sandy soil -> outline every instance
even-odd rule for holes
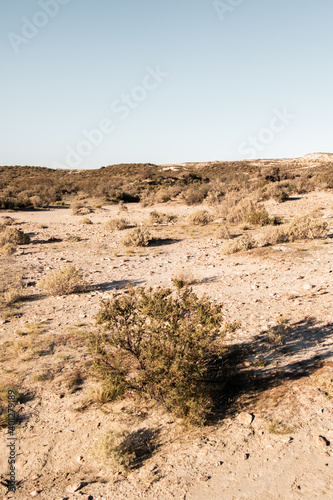
[[[161,239],[153,245],[130,252],[120,243],[124,231],[107,231],[104,226],[109,217],[117,215],[118,207],[103,207],[88,216],[94,224],[80,224],[81,217],[72,215],[69,209],[42,210],[8,213],[33,240],[11,257],[0,257],[2,278],[14,282],[19,274],[30,298],[22,303],[18,315],[0,320],[1,380],[9,384],[19,383],[26,398],[16,407],[22,422],[16,427],[17,477],[19,487],[16,493],[6,493],[6,487],[0,483],[0,498],[82,499],[184,499],[189,500],[240,499],[296,499],[333,498],[333,378],[332,333],[333,239],[292,243],[226,256],[221,253],[222,242],[213,235],[217,224],[189,228],[182,219],[174,225],[152,227],[152,234]],[[240,347],[245,354],[240,366],[243,380],[249,375],[258,382],[254,389],[240,396],[234,409],[219,421],[203,429],[184,429],[180,421],[148,402],[139,407],[132,400],[103,406],[85,404],[97,383],[90,369],[90,358],[82,332],[93,331],[100,300],[111,296],[129,283],[147,286],[171,286],[171,277],[179,269],[190,270],[197,280],[193,288],[198,295],[207,294],[213,299],[224,304],[225,322],[241,321],[239,328],[226,336],[226,343]],[[107,429],[154,429],[159,443],[157,449],[139,468],[128,475],[115,475],[90,452],[100,437]],[[57,269],[70,262],[81,269],[93,288],[89,293],[59,297],[46,297],[37,285],[51,270]],[[316,192],[279,204],[269,201],[266,205],[270,214],[287,218],[316,211],[316,217],[325,217],[333,234],[333,194]],[[184,218],[198,208],[167,204],[162,206],[145,208],[131,205],[123,216],[134,224],[143,223],[154,208]],[[281,315],[289,328],[282,345],[268,343],[269,332],[281,321]],[[65,382],[76,367],[87,374],[80,390],[71,394]],[[2,474],[8,473],[7,430],[0,430],[0,462]],[[52,373],[50,380],[36,380],[36,373]],[[79,236],[81,241],[69,242],[64,239],[69,235]],[[38,351],[27,341],[38,338]]]

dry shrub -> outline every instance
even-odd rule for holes
[[[289,333],[290,329],[286,324],[279,324],[274,326],[269,330],[268,335],[268,342],[271,344],[277,345],[281,345],[284,343],[284,339],[288,333]]]
[[[128,208],[125,204],[124,206],[124,201],[121,200],[118,205],[118,213],[124,212],[128,212]]]
[[[197,283],[197,281],[194,277],[192,271],[188,270],[181,269],[176,271],[176,273],[172,276],[171,281],[178,291],[186,286],[192,285]]]
[[[299,240],[317,239],[326,238],[328,233],[327,227],[327,223],[323,221],[319,221],[314,219],[309,216],[298,217],[289,223],[278,227],[268,227],[259,235],[258,240],[259,245],[262,246],[272,245],[287,242],[291,242]]]
[[[121,243],[125,246],[131,246],[135,247],[142,246],[148,246],[150,239],[150,234],[148,230],[146,228],[142,227],[138,227],[133,229],[128,232],[127,233],[121,241]]]
[[[217,229],[215,234],[217,238],[222,239],[228,240],[231,239],[232,236],[231,235],[230,230],[227,225],[221,224]]]
[[[273,198],[275,201],[280,202],[286,201],[289,197],[289,193],[285,186],[285,183],[282,184],[278,182],[274,183],[272,183],[265,186],[262,190],[262,197],[265,201],[266,200]]]
[[[171,200],[171,195],[168,189],[162,188],[155,193],[155,203],[165,203]]]
[[[10,226],[14,224],[15,224],[15,220],[11,217],[9,216],[5,216],[1,218],[0,226]]]
[[[67,376],[65,382],[65,384],[70,394],[74,393],[79,390],[79,389],[83,382],[83,379],[81,373],[79,369],[76,369],[68,375]]]
[[[129,226],[129,222],[124,218],[109,218],[105,224],[105,228],[109,230],[123,230],[128,228]]]
[[[263,208],[257,203],[256,197],[245,197],[240,193],[227,193],[224,199],[219,208],[219,215],[225,218],[228,223],[232,223],[237,224],[244,222],[248,222],[249,215],[254,212]]]
[[[187,219],[190,224],[197,225],[206,225],[213,221],[213,216],[206,210],[200,210],[196,212],[195,212],[190,215],[189,215]]]
[[[77,200],[76,200],[71,203],[72,214],[75,215],[87,215],[92,212],[92,208],[85,205],[84,202]]]
[[[94,356],[94,366],[100,376],[114,387],[115,397],[121,396],[128,391],[162,402],[166,408],[192,424],[203,424],[214,407],[213,389],[220,391],[226,381],[221,372],[222,366],[219,361],[222,354],[221,325],[221,305],[216,305],[206,296],[199,298],[186,286],[175,297],[170,289],[158,289],[130,288],[126,292],[102,304],[97,317],[98,323],[105,325],[105,331],[102,335],[92,334],[90,339],[92,352]]]
[[[12,288],[4,292],[3,299],[4,297],[4,302],[7,306],[19,302],[25,298],[25,294],[22,288]]]
[[[259,208],[259,209],[251,211],[248,216],[248,222],[253,225],[264,226],[268,225],[276,223],[275,222],[275,220],[270,218],[268,213],[266,209],[264,208]]]
[[[263,232],[259,235],[257,239],[259,247],[260,246],[266,246],[278,244],[283,243],[288,241],[288,238],[285,231],[282,227],[275,227],[269,226],[264,228]]]
[[[68,235],[67,237],[66,235],[65,241],[72,242],[77,242],[81,241],[81,238],[79,236],[75,235]]]
[[[293,241],[307,239],[317,239],[326,238],[328,233],[328,227],[327,222],[316,220],[308,216],[303,217],[298,217],[294,219],[286,225],[286,230],[288,237],[289,241]]]
[[[5,256],[9,256],[14,254],[16,252],[17,248],[15,244],[9,243],[5,243],[0,249],[0,253]]]
[[[222,247],[222,252],[226,254],[231,254],[242,251],[246,251],[256,247],[257,245],[256,241],[249,235],[245,234],[237,238],[225,242]]]
[[[79,224],[83,224],[90,225],[94,223],[90,220],[92,219],[86,218],[85,218],[81,220],[80,219]]]
[[[178,218],[176,215],[171,215],[160,212],[159,212],[155,210],[155,211],[150,212],[149,217],[150,215],[150,222],[153,224],[166,224],[176,222]]]
[[[203,201],[206,197],[208,193],[208,186],[194,186],[196,187],[191,187],[186,190],[182,193],[182,196],[187,206],[188,205],[193,205],[198,204],[203,202]]]
[[[132,470],[141,466],[144,461],[151,456],[153,452],[157,447],[157,439],[158,431],[151,429],[143,428],[132,432],[124,431],[109,431],[100,437],[91,453],[99,460],[100,460],[112,469],[113,472],[127,473]]]
[[[41,280],[40,286],[41,290],[45,291],[49,295],[58,295],[58,296],[71,294],[74,293],[79,293],[87,290],[89,285],[85,282],[81,273],[76,267],[72,265],[68,265],[59,270],[57,270],[50,272],[42,282]]]
[[[30,241],[30,237],[22,231],[16,228],[11,226],[7,226],[0,234],[0,247],[2,247],[7,244],[16,245],[21,245],[28,244]]]

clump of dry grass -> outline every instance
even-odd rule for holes
[[[286,227],[289,241],[293,241],[307,239],[317,239],[326,238],[328,233],[328,227],[327,222],[316,220],[308,216],[303,217],[298,217],[292,220],[292,222],[288,223]]]
[[[0,247],[2,247],[6,245],[6,244],[15,245],[24,245],[29,243],[30,241],[30,237],[22,231],[21,230],[11,226],[7,226],[1,231],[0,236]]]
[[[268,199],[272,198],[276,201],[280,203],[287,200],[289,197],[290,190],[288,193],[288,191],[285,187],[285,183],[274,182],[267,185],[262,189],[262,198],[264,199]]]
[[[86,205],[85,204],[85,203],[79,200],[76,200],[71,203],[72,214],[75,215],[87,215],[92,212],[92,208]]]
[[[146,228],[142,227],[138,227],[133,229],[128,232],[127,233],[121,241],[124,246],[131,246],[135,247],[142,246],[148,246],[150,239],[150,234],[148,230]]]
[[[220,216],[226,219],[228,223],[237,224],[248,221],[249,214],[254,211],[258,210],[258,203],[256,198],[254,195],[252,196],[245,195],[245,193],[232,192],[227,194],[221,203],[218,210]]]
[[[252,210],[249,214],[247,219],[250,224],[260,226],[272,225],[276,223],[278,219],[274,219],[270,218],[268,213],[266,209],[262,207],[260,207],[255,210]]]
[[[109,230],[123,230],[128,228],[129,226],[129,222],[124,218],[110,218],[105,224],[105,228]]]
[[[48,370],[43,370],[39,372],[35,374],[34,373],[33,379],[38,382],[45,382],[51,380],[52,380],[53,376],[51,372]]]
[[[86,281],[85,282],[81,273],[76,267],[72,265],[68,265],[59,270],[55,270],[48,274],[44,280],[40,284],[40,288],[44,291],[49,295],[58,295],[58,296],[71,294],[83,292],[88,290],[88,285]]]
[[[287,335],[289,331],[289,327],[285,324],[281,322],[280,323],[280,324],[274,326],[269,330],[268,335],[268,342],[271,344],[277,345],[281,345],[284,343],[284,339],[286,335]]]
[[[14,224],[15,224],[15,220],[11,217],[9,216],[5,216],[1,218],[0,226],[6,227],[4,226],[10,226]]]
[[[10,243],[5,243],[0,249],[0,251],[1,255],[8,256],[12,255],[16,252],[17,248],[18,247],[14,244]]]
[[[166,214],[155,210],[155,211],[150,212],[149,217],[150,215],[150,222],[153,224],[166,224],[174,222],[177,222],[178,217],[175,215]]]
[[[66,235],[65,241],[72,242],[77,242],[81,241],[81,238],[79,236],[75,235],[68,235],[67,237]]]
[[[79,389],[83,382],[83,378],[81,373],[79,369],[75,369],[74,371],[69,374],[66,378],[65,384],[70,394],[74,393],[79,390]]]
[[[85,224],[90,225],[94,223],[90,220],[92,219],[86,218],[83,219],[78,222],[81,224]]]
[[[156,437],[157,432],[150,429],[141,429],[131,432],[126,430],[118,431],[111,430],[100,437],[92,451],[93,456],[100,460],[111,468],[115,472],[121,472],[125,474],[141,465],[146,458],[150,457],[152,453],[157,446]]]
[[[10,288],[9,290],[5,291],[3,296],[5,305],[7,306],[12,305],[23,300],[25,298],[25,294],[22,288],[17,288],[13,287],[15,288]]]
[[[187,269],[180,269],[172,276],[171,281],[175,287],[179,290],[182,288],[195,284],[199,281],[198,280],[194,278],[193,272]]]
[[[258,245],[261,246],[266,246],[273,245],[289,241],[286,232],[283,228],[284,227],[275,227],[269,226],[264,228],[263,232],[257,237]]]
[[[222,239],[228,240],[231,239],[232,235],[231,235],[229,227],[224,224],[221,224],[217,229],[215,234],[217,238]]]
[[[123,212],[128,212],[128,208],[125,204],[124,206],[124,202],[121,200],[118,205],[118,214],[122,213]]]
[[[237,252],[249,250],[256,247],[257,246],[257,242],[249,235],[245,234],[237,238],[225,242],[222,247],[222,252],[226,254],[232,254]]]
[[[283,435],[290,434],[293,432],[293,428],[285,425],[281,422],[277,420],[273,420],[269,425],[268,427],[268,431],[273,434],[279,435]]]
[[[277,227],[267,227],[258,237],[258,244],[261,246],[273,245],[285,242],[291,242],[300,240],[319,239],[326,238],[328,233],[327,224],[326,222],[314,219],[309,216],[299,217],[293,219],[290,223]]]
[[[195,212],[190,215],[189,215],[187,219],[190,224],[197,225],[206,225],[213,221],[213,215],[206,210],[200,210],[196,212]]]

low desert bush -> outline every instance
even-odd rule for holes
[[[91,207],[85,205],[84,202],[77,200],[76,200],[71,203],[72,214],[75,215],[87,215],[92,212],[92,211]]]
[[[113,386],[115,399],[128,391],[147,396],[163,403],[165,407],[189,423],[200,424],[205,422],[214,405],[214,399],[211,395],[211,388],[218,378],[219,390],[223,384],[215,364],[222,354],[221,337],[221,306],[213,304],[206,296],[199,298],[186,286],[174,297],[170,289],[160,289],[130,288],[126,292],[106,302],[102,302],[97,318],[98,323],[106,327],[103,335],[91,335],[90,344],[94,359],[94,366],[100,376]]]
[[[264,226],[272,224],[274,224],[274,219],[271,219],[266,209],[264,208],[259,208],[259,209],[251,211],[248,216],[248,222],[253,225]]]
[[[129,225],[128,221],[124,218],[110,218],[105,224],[105,228],[109,230],[123,230],[128,228],[130,226]]]
[[[245,234],[237,238],[225,242],[222,247],[222,252],[226,254],[232,254],[237,252],[249,250],[256,247],[257,245],[256,241],[249,235]]]
[[[127,212],[128,212],[128,207],[125,205],[123,201],[120,201],[118,205],[118,213]]]
[[[258,238],[258,245],[263,246],[272,245],[287,242],[291,242],[300,240],[319,239],[326,238],[328,233],[327,222],[314,219],[309,216],[295,218],[287,224],[277,227],[269,227],[265,228]]]
[[[3,298],[4,300],[5,305],[9,306],[21,301],[25,298],[25,294],[23,289],[21,288],[17,288],[13,287],[15,288],[11,288],[4,292]]]
[[[239,200],[237,203],[233,204],[234,200],[230,197],[228,197],[225,202],[226,206],[224,207],[225,213],[225,217],[228,223],[232,223],[237,224],[244,222],[248,222],[249,215],[257,210],[258,210],[258,205],[252,198],[248,197]],[[228,201],[231,204],[228,207]]]
[[[262,247],[272,245],[283,243],[288,241],[288,238],[286,232],[283,227],[284,226],[279,227],[275,227],[270,226],[266,227],[265,227],[261,234],[257,237],[258,245]]]
[[[68,265],[59,270],[57,270],[50,272],[42,282],[41,280],[40,286],[41,290],[45,291],[49,295],[58,295],[58,296],[71,294],[74,293],[79,293],[87,290],[89,285],[85,282],[81,273],[76,267],[72,265]]]
[[[143,464],[145,459],[149,458],[157,447],[157,434],[159,433],[152,429],[143,428],[132,432],[124,431],[109,431],[101,436],[97,442],[92,454],[108,466],[115,472],[127,473]]]
[[[138,227],[133,229],[128,232],[127,233],[121,241],[124,246],[131,246],[135,247],[142,246],[148,246],[150,239],[150,234],[148,230],[146,228],[142,227]]]
[[[213,216],[206,210],[200,210],[196,212],[195,212],[190,215],[189,215],[187,219],[190,224],[197,225],[206,225],[213,221]]]
[[[280,203],[287,200],[289,198],[290,192],[286,188],[284,184],[281,184],[277,182],[276,182],[266,185],[262,190],[262,191],[261,195],[264,200],[267,200],[272,198],[276,201]]]
[[[17,248],[18,247],[14,244],[10,243],[5,243],[1,248],[0,246],[0,251],[1,255],[8,256],[12,255],[16,252]]]
[[[327,222],[314,219],[309,216],[303,217],[298,217],[294,219],[289,223],[286,226],[287,233],[289,241],[293,241],[307,239],[317,239],[326,238],[328,233],[328,227]]]
[[[12,217],[8,216],[3,216],[5,217],[2,217],[0,222],[0,226],[10,226],[14,224],[15,224],[15,220]]]
[[[194,277],[193,273],[189,270],[186,270],[180,269],[172,276],[171,281],[175,287],[179,290],[182,288],[195,284],[197,281]]]
[[[271,344],[277,345],[281,345],[284,343],[284,339],[291,329],[285,324],[279,323],[281,324],[276,325],[272,327],[271,328],[268,333],[268,342]]]
[[[85,218],[81,220],[80,219],[79,224],[83,224],[90,225],[94,223],[90,220],[92,219],[86,218]]]
[[[10,226],[6,226],[3,231],[0,232],[0,247],[2,247],[7,244],[16,245],[24,245],[29,243],[30,241],[30,237],[22,231],[14,227]]]
[[[198,204],[203,202],[203,201],[206,197],[208,193],[208,186],[202,185],[204,186],[199,186],[191,187],[182,192],[182,196],[187,206],[188,205],[193,205]]]
[[[217,238],[222,239],[228,240],[231,239],[231,234],[229,228],[229,227],[224,224],[221,224],[217,229],[215,234]]]
[[[162,188],[155,193],[155,195],[154,199],[155,203],[165,203],[171,200],[171,194],[168,189],[166,189]]]
[[[177,222],[178,217],[175,215],[171,215],[160,212],[159,212],[155,210],[155,211],[150,212],[149,217],[150,215],[150,222],[153,224],[166,224],[174,222]]]
[[[66,235],[65,241],[72,242],[77,242],[81,241],[81,238],[79,236],[75,235],[68,235],[67,237]]]

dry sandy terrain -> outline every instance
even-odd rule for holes
[[[222,242],[213,235],[217,224],[189,228],[181,218],[178,224],[151,228],[152,234],[162,239],[156,244],[129,252],[120,242],[125,232],[105,230],[104,223],[118,212],[118,207],[106,206],[89,215],[93,224],[79,224],[82,217],[73,215],[69,209],[42,210],[8,213],[31,238],[31,244],[22,246],[12,257],[0,257],[3,280],[22,280],[30,300],[23,301],[17,315],[2,318],[0,328],[2,384],[18,384],[26,396],[17,408],[21,421],[16,429],[17,479],[20,483],[16,493],[6,493],[5,485],[0,484],[0,498],[81,499],[184,499],[188,500],[241,499],[333,499],[333,355],[333,306],[332,302],[333,270],[333,239],[305,241],[274,246],[226,256],[221,253]],[[258,381],[253,390],[247,394],[245,381],[234,409],[219,421],[203,429],[184,429],[180,421],[148,402],[138,406],[133,400],[101,406],[86,403],[98,383],[90,369],[91,358],[82,332],[93,331],[100,300],[111,296],[130,282],[136,285],[170,287],[172,274],[183,268],[192,272],[197,281],[193,288],[198,295],[207,294],[214,300],[223,304],[225,322],[241,321],[239,328],[225,337],[227,344],[239,345],[243,353],[240,382],[250,378]],[[108,429],[155,429],[159,446],[140,468],[127,475],[114,475],[106,465],[93,456],[92,450],[101,435]],[[333,193],[315,192],[280,204],[270,201],[265,204],[270,214],[288,218],[317,210],[316,216],[327,220],[331,236],[333,232]],[[57,269],[70,262],[80,269],[94,289],[88,293],[58,297],[47,297],[37,285],[52,270]],[[124,216],[132,223],[144,223],[153,209],[184,217],[198,208],[167,204],[157,207],[129,206]],[[281,345],[268,342],[269,333],[282,316],[289,328]],[[85,375],[81,390],[70,393],[66,381],[77,367]],[[0,462],[2,474],[7,473],[8,447],[6,429],[1,429]],[[81,241],[69,242],[64,239],[69,235],[79,236]],[[35,375],[49,373],[48,380]]]

